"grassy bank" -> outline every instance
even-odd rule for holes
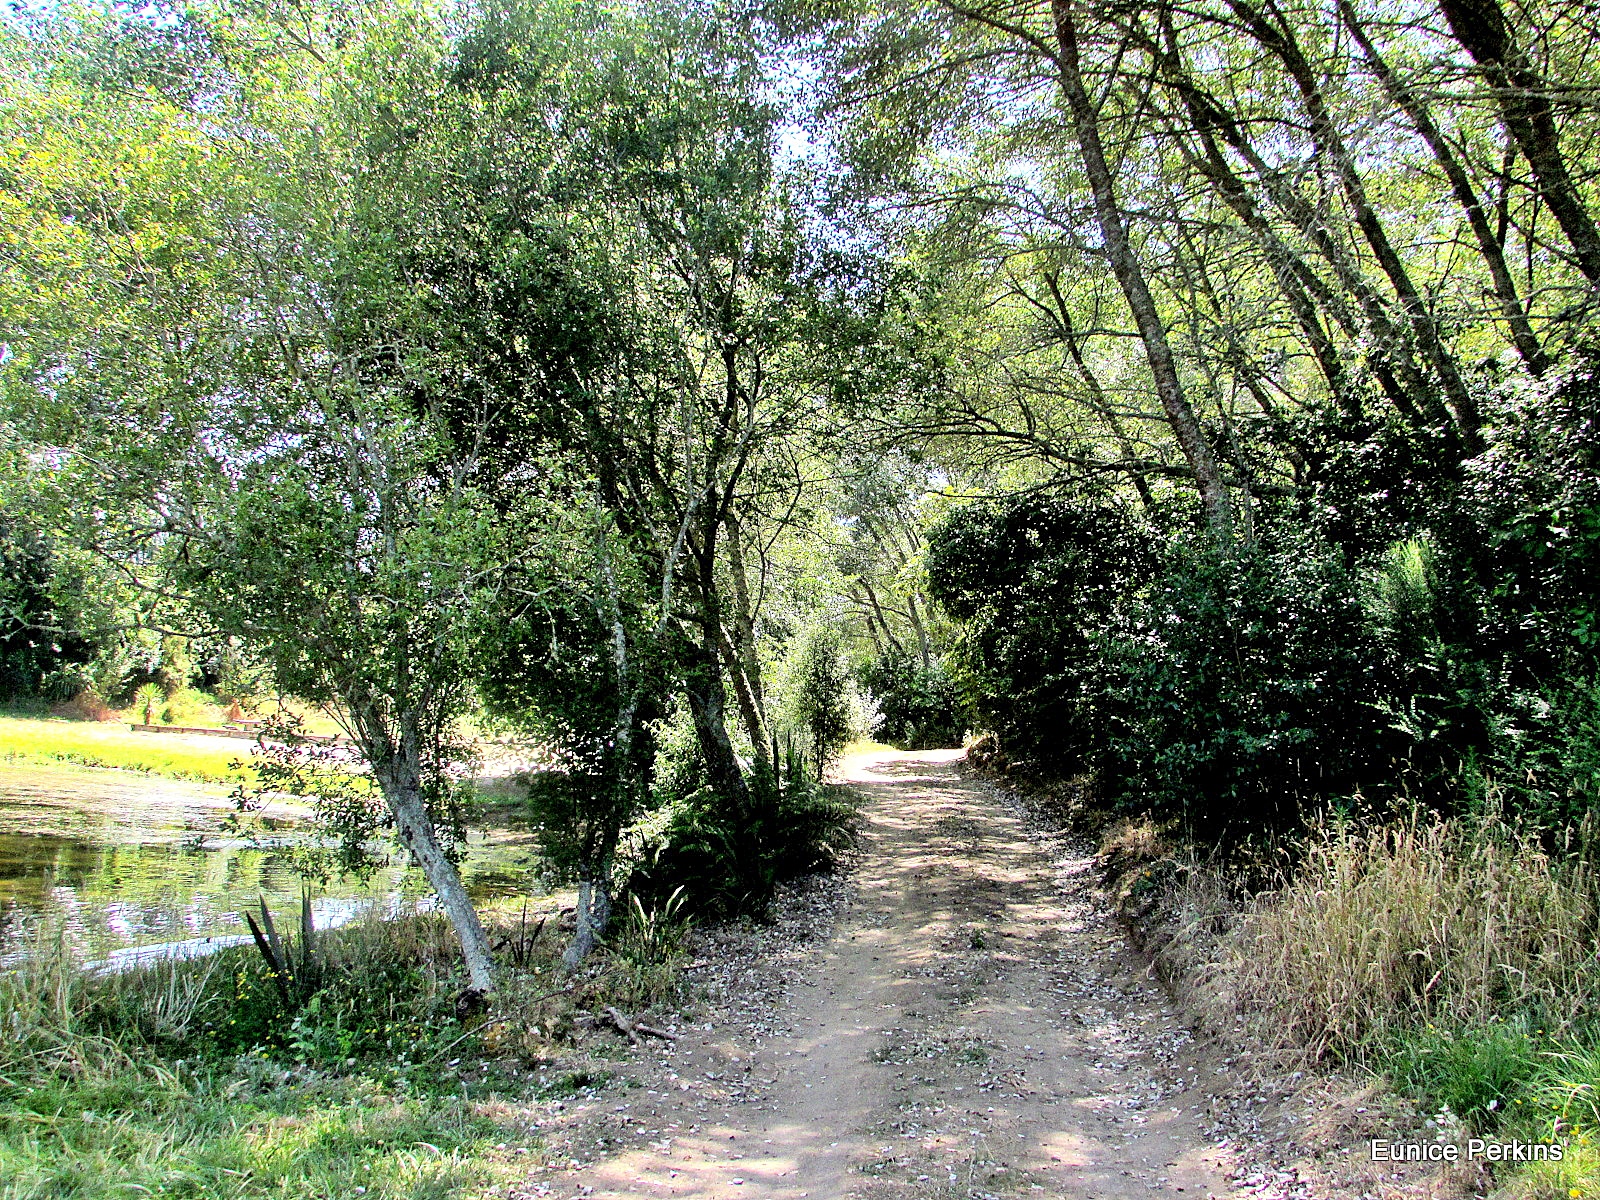
[[[1508,1141],[1564,1143],[1571,1156],[1561,1162],[1502,1170],[1508,1192],[1515,1196],[1596,1200],[1600,1187],[1600,968],[1595,935],[1600,923],[1600,888],[1592,848],[1576,844],[1554,854],[1534,839],[1492,818],[1461,822],[1422,818],[1382,829],[1323,831],[1284,890],[1256,905],[1239,925],[1229,964],[1239,1005],[1260,1033],[1326,1058],[1364,1064],[1418,1103],[1445,1132]]]
[[[148,1077],[101,1085],[67,1082],[0,1099],[0,1196],[7,1200],[41,1200],[45,1197],[111,1198],[136,1194],[216,1198],[349,1196],[358,1185],[371,1200],[446,1196],[485,1180],[488,1173],[477,1157],[499,1131],[460,1097],[400,1098],[363,1080],[338,1080],[306,1086],[235,1072],[199,1071],[172,1078]]]
[[[289,938],[290,975],[281,988],[253,946],[105,978],[88,975],[46,935],[36,939],[21,967],[0,980],[0,1200],[108,1199],[132,1194],[218,1198],[363,1196],[365,1200],[435,1200],[483,1191],[540,1148],[528,1127],[535,1106],[595,1086],[602,1072],[572,1070],[571,1033],[581,1025],[581,1011],[613,1002],[637,1012],[675,991],[681,948],[657,925],[649,947],[625,921],[613,950],[579,981],[558,980],[558,934],[532,934],[518,921],[495,931],[505,949],[498,1012],[461,1018],[455,1007],[464,982],[447,924],[434,916],[417,916],[320,933],[309,956]]]
[[[1107,837],[1102,855],[1121,909],[1198,1021],[1292,1061],[1369,1072],[1415,1104],[1433,1138],[1565,1143],[1564,1161],[1498,1168],[1505,1196],[1542,1200],[1600,1200],[1600,879],[1593,842],[1576,837],[1553,849],[1493,818],[1453,821],[1426,816],[1380,828],[1330,827],[1311,835],[1279,889],[1252,897],[1148,825],[1126,824]]]
[[[238,782],[242,773],[231,764],[249,761],[252,743],[241,739],[216,739],[215,747],[179,740],[177,735],[133,732],[126,724],[0,715],[0,760],[46,766],[57,763],[121,769],[192,781],[232,784]]]

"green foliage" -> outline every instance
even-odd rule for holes
[[[10,699],[43,695],[54,701],[66,700],[94,682],[73,667],[83,667],[95,657],[96,644],[73,626],[73,614],[65,610],[57,593],[62,569],[48,541],[36,530],[13,517],[0,519],[0,696]]]
[[[1519,679],[1547,679],[1558,672],[1592,675],[1600,664],[1600,474],[1600,345],[1583,349],[1560,375],[1538,385],[1507,386],[1496,399],[1497,425],[1486,451],[1467,464],[1467,477],[1458,511],[1445,515],[1454,553],[1485,590],[1492,615],[1487,630],[1491,646],[1513,659]]]
[[[1511,389],[1484,453],[1467,464],[1465,488],[1447,479],[1419,482],[1408,511],[1416,532],[1353,554],[1285,513],[1262,513],[1254,537],[1228,545],[1176,539],[1157,557],[1154,535],[1107,509],[1036,498],[958,508],[930,537],[931,591],[962,625],[957,655],[981,718],[998,734],[1005,755],[1053,771],[1091,770],[1105,798],[1179,820],[1206,842],[1247,840],[1329,809],[1373,811],[1420,800],[1446,812],[1481,806],[1493,794],[1516,819],[1560,837],[1595,808],[1597,725],[1593,657],[1583,635],[1596,562],[1582,514],[1600,483],[1583,433],[1594,423],[1594,369],[1578,367],[1543,386]],[[1322,468],[1333,473],[1362,467],[1332,460]],[[1374,540],[1382,524],[1373,516],[1361,540]],[[1529,392],[1549,399],[1535,417]]]
[[[647,910],[637,895],[630,896],[626,917],[611,947],[618,958],[637,965],[646,966],[670,962],[684,954],[684,943],[690,925],[683,915],[685,900],[682,887],[672,892],[661,905]]]
[[[1103,641],[1113,672],[1104,789],[1122,803],[1180,819],[1205,842],[1235,841],[1265,830],[1291,830],[1330,800],[1366,790],[1380,798],[1407,744],[1385,725],[1378,708],[1381,660],[1351,577],[1331,550],[1299,536],[1264,535],[1255,543],[1220,553],[1205,543],[1176,550],[1152,586],[1135,598]]]
[[[959,746],[968,725],[968,708],[953,677],[938,663],[923,668],[909,653],[889,651],[865,666],[857,675],[861,689],[877,705],[878,721],[871,733],[884,742],[914,750]]]
[[[1548,1055],[1539,1088],[1539,1100],[1567,1130],[1581,1132],[1591,1137],[1600,1136],[1600,1042],[1592,1041],[1556,1049]]]
[[[186,725],[193,721],[202,711],[202,705],[210,699],[194,689],[185,686],[177,689],[167,696],[160,709],[160,718],[163,723],[174,725]]]
[[[618,839],[647,803],[655,749],[653,730],[667,686],[660,625],[654,622],[637,555],[630,555],[604,513],[590,507],[563,514],[553,508],[542,513],[547,536],[516,565],[517,592],[533,598],[490,614],[477,639],[480,687],[489,714],[534,738],[555,768],[526,775],[528,807],[553,879],[610,881]]]
[[[230,823],[241,830],[249,827],[242,815],[260,808],[275,797],[287,795],[310,804],[319,836],[288,847],[285,854],[294,871],[306,878],[324,881],[335,876],[366,878],[387,860],[373,849],[381,835],[393,827],[393,818],[371,776],[355,770],[349,748],[306,736],[302,717],[283,710],[262,727],[261,735],[249,759],[255,782],[237,787],[231,796],[236,811]],[[459,779],[440,780],[441,789],[430,798],[437,817],[437,829],[447,848],[454,849],[464,838],[463,809],[464,792]]]
[[[825,627],[817,626],[804,632],[786,664],[781,692],[783,696],[782,725],[794,732],[805,735],[815,766],[819,772],[834,760],[853,735],[851,706],[847,690],[850,683],[850,673],[838,637]]]
[[[180,694],[189,688],[194,676],[195,669],[188,638],[173,635],[167,635],[161,638],[159,656],[155,668],[155,680],[169,700],[177,700]]]
[[[269,692],[265,669],[237,639],[229,638],[224,640],[207,664],[207,671],[214,681],[213,689],[218,701],[224,705],[238,705],[247,708]]]
[[[614,966],[621,976],[608,982],[607,991],[621,1004],[637,1009],[668,1002],[676,996],[681,980],[681,969],[687,957],[686,941],[691,925],[683,913],[686,903],[684,889],[680,886],[657,905],[647,909],[637,894],[630,894],[626,910],[613,937],[609,941]]]
[[[199,960],[166,962],[112,975],[89,974],[44,936],[0,980],[8,1036],[0,1040],[0,1173],[6,1195],[30,1199],[62,1194],[93,1198],[171,1190],[175,1178],[199,1194],[245,1200],[272,1194],[333,1194],[360,1185],[367,1195],[397,1200],[446,1195],[486,1180],[480,1151],[507,1134],[472,1110],[480,1097],[523,1094],[527,1085],[515,1077],[486,1072],[469,1083],[445,1061],[483,1048],[453,1016],[460,975],[450,963],[448,925],[428,916],[323,933],[329,968],[325,986],[295,1011],[286,1010],[254,950],[238,949]]]
[[[57,1081],[0,1104],[0,1171],[10,1196],[30,1200],[65,1194],[92,1200],[170,1190],[176,1178],[200,1195],[238,1200],[283,1193],[336,1194],[358,1180],[371,1200],[442,1199],[486,1180],[480,1154],[505,1134],[460,1098],[395,1098],[360,1082],[303,1085],[299,1079],[271,1069],[230,1073],[203,1071],[166,1084],[134,1083],[105,1087]],[[43,1140],[33,1132],[44,1122],[60,1126],[57,1135]]]
[[[1558,1139],[1575,1148],[1600,1136],[1600,1046],[1591,1032],[1561,1035],[1543,1027],[1536,1014],[1524,1013],[1484,1026],[1448,1029],[1431,1025],[1411,1030],[1398,1040],[1388,1074],[1396,1086],[1434,1112],[1448,1112],[1473,1134],[1537,1140]]]

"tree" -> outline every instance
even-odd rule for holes
[[[751,825],[751,794],[729,725],[729,688],[757,755],[764,754],[750,596],[739,592],[745,525],[768,503],[788,445],[804,431],[813,398],[793,382],[800,300],[798,229],[772,178],[773,110],[761,97],[757,52],[720,29],[725,13],[652,8],[582,21],[560,10],[526,6],[487,20],[462,43],[450,78],[461,96],[448,148],[456,167],[440,174],[406,224],[423,232],[414,245],[418,270],[434,291],[432,315],[444,331],[458,393],[488,405],[487,452],[505,505],[545,487],[528,463],[560,463],[615,534],[616,563],[628,559],[659,607],[655,634],[692,717],[710,783],[725,806]]]
[[[545,854],[576,879],[579,891],[574,937],[563,957],[569,969],[583,960],[605,933],[613,906],[615,859],[621,832],[640,815],[649,798],[654,756],[653,724],[661,717],[668,678],[664,670],[664,624],[640,574],[649,557],[626,553],[607,512],[591,502],[541,514],[541,537],[518,558],[508,590],[515,600],[492,613],[494,625],[479,634],[480,676],[490,712],[532,732],[555,757],[554,769],[532,778],[530,798],[543,826]]]
[[[806,631],[794,647],[786,672],[786,717],[796,730],[803,733],[809,743],[819,777],[849,741],[852,732],[850,706],[847,694],[850,676],[847,663],[836,635],[826,628],[815,627]]]
[[[1600,287],[1600,234],[1565,163],[1548,82],[1541,78],[1521,48],[1498,0],[1440,0],[1453,35],[1473,58],[1494,90],[1503,121],[1534,172],[1541,196],[1570,242],[1578,266],[1591,283]]]
[[[1086,89],[1081,66],[1078,30],[1071,0],[1051,0],[1061,84],[1094,200],[1094,209],[1107,256],[1125,296],[1142,341],[1162,407],[1193,472],[1211,525],[1223,536],[1231,529],[1231,502],[1217,460],[1203,434],[1183,388],[1161,318],[1147,284],[1145,274],[1129,242],[1101,136],[1099,118]]]
[[[441,420],[441,379],[430,356],[434,341],[383,216],[385,190],[409,181],[370,171],[370,122],[390,102],[425,113],[443,33],[421,13],[362,13],[295,54],[202,65],[233,80],[198,108],[155,89],[139,107],[116,102],[82,63],[95,61],[95,29],[83,28],[23,81],[35,93],[21,111],[40,124],[10,197],[36,253],[8,279],[7,308],[23,337],[6,370],[12,418],[36,448],[35,491],[59,534],[113,561],[152,600],[198,615],[205,633],[236,637],[269,665],[280,689],[323,705],[344,727],[380,789],[398,838],[427,876],[463,947],[471,995],[483,997],[494,985],[489,945],[456,868],[457,722],[470,698],[466,636],[491,598],[505,550],[499,517],[472,488],[479,448]],[[213,32],[268,33],[210,12]],[[24,309],[16,288],[33,289]]]

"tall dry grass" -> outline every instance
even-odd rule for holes
[[[1584,853],[1558,859],[1496,820],[1467,823],[1422,819],[1375,830],[1330,829],[1314,840],[1290,883],[1246,912],[1232,940],[1228,970],[1236,1004],[1267,1041],[1320,1054],[1361,1060],[1388,1043],[1395,1034],[1426,1023],[1470,1028],[1518,1013],[1537,1013],[1553,1030],[1571,1027],[1596,1011],[1600,980],[1595,941],[1600,902],[1594,860]]]
[[[18,948],[12,946],[11,964],[0,973],[0,1077],[0,1083],[14,1087],[48,1076],[80,1080],[102,1080],[152,1072],[164,1076],[165,1068],[141,1053],[139,1030],[129,1027],[109,1031],[105,1017],[108,1007],[137,989],[139,1005],[164,1029],[186,1028],[210,987],[216,961],[157,964],[124,978],[102,976],[86,971],[59,930],[37,930]]]

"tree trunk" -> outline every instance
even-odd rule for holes
[[[1540,194],[1572,245],[1579,268],[1592,284],[1600,285],[1600,234],[1568,172],[1561,150],[1553,109],[1543,83],[1517,43],[1498,0],[1441,0],[1441,6],[1456,40],[1468,51],[1496,92],[1503,122],[1529,163],[1538,182]]]
[[[906,653],[903,645],[900,640],[893,632],[886,618],[882,607],[873,588],[865,575],[858,575],[858,580],[876,618],[878,623],[882,628],[887,639],[894,650],[902,655]]]
[[[598,613],[610,628],[610,644],[617,699],[617,710],[613,726],[609,778],[613,804],[584,844],[579,865],[578,894],[574,936],[561,957],[566,970],[575,969],[592,951],[606,932],[611,912],[610,875],[621,828],[634,814],[642,776],[647,768],[635,761],[638,750],[638,718],[642,697],[623,612],[621,590],[611,558],[610,544],[604,525],[598,527],[597,558],[603,583],[602,602]]]
[[[1381,297],[1365,279],[1351,253],[1336,240],[1322,214],[1273,168],[1256,149],[1237,119],[1220,106],[1188,74],[1181,61],[1174,33],[1168,28],[1166,49],[1148,41],[1151,54],[1159,56],[1171,86],[1179,92],[1201,137],[1209,143],[1205,173],[1216,182],[1235,175],[1215,147],[1212,134],[1218,135],[1243,158],[1272,202],[1330,265],[1340,287],[1357,301],[1366,321],[1375,375],[1397,409],[1415,421],[1421,419],[1412,397],[1420,398],[1429,408],[1428,419],[1441,423],[1451,419],[1415,362],[1401,330],[1394,324]],[[1342,318],[1335,298],[1318,286],[1314,273],[1288,261],[1297,278],[1354,337],[1354,332]],[[1234,201],[1243,191],[1222,187],[1223,198],[1239,211]]]
[[[1334,165],[1352,215],[1394,291],[1416,344],[1433,367],[1458,426],[1470,441],[1476,438],[1481,422],[1475,399],[1462,381],[1453,356],[1440,337],[1438,328],[1367,196],[1364,183],[1326,105],[1317,79],[1286,21],[1273,22],[1246,0],[1228,0],[1229,6],[1264,48],[1276,55],[1300,92],[1316,146]]]
[[[727,730],[723,679],[713,628],[704,631],[703,640],[689,649],[689,664],[684,676],[684,689],[699,744],[707,765],[707,781],[717,795],[737,814],[748,817],[750,810],[749,791]]]
[[[1209,524],[1218,537],[1230,536],[1232,520],[1231,503],[1218,460],[1209,446],[1185,394],[1160,315],[1127,235],[1100,134],[1098,116],[1087,94],[1081,70],[1077,29],[1072,11],[1072,0],[1052,0],[1052,12],[1059,51],[1060,85],[1073,119],[1074,131],[1094,199],[1095,210],[1105,249],[1138,329],[1165,415],[1196,479]]]
[[[721,654],[728,665],[728,674],[743,725],[758,759],[765,756],[765,730],[750,682],[729,636],[725,630],[718,630]]]
[[[930,640],[920,614],[917,599],[917,592],[913,590],[907,594],[907,609],[909,618],[918,639],[919,658],[922,669],[929,672],[932,668],[932,657]]]
[[[609,880],[604,872],[597,872],[593,879],[580,879],[578,883],[578,899],[575,917],[576,926],[573,939],[563,953],[563,964],[568,971],[577,967],[593,950],[599,942],[608,926],[612,906]]]
[[[1260,212],[1245,185],[1228,166],[1209,130],[1199,129],[1204,157],[1185,149],[1191,165],[1216,187],[1225,204],[1232,210],[1261,247],[1269,267],[1305,338],[1341,411],[1354,420],[1362,416],[1361,399],[1338,356],[1338,352],[1322,323],[1304,278],[1311,271],[1277,235]],[[1349,335],[1358,336],[1353,323],[1340,306],[1329,314]],[[1378,381],[1393,398],[1399,387],[1387,368]]]
[[[1374,72],[1399,107],[1407,114],[1444,172],[1474,234],[1515,345],[1533,375],[1542,376],[1550,364],[1533,331],[1504,258],[1503,245],[1492,230],[1473,184],[1449,147],[1423,101],[1392,71],[1364,30],[1349,0],[1341,0],[1340,8],[1345,22]]]
[[[1125,461],[1133,464],[1137,456],[1123,425],[1098,378],[1085,360],[1068,304],[1059,286],[1059,275],[1046,271],[1044,278],[1055,306],[1055,312],[1062,338],[1096,409],[1106,421]],[[1156,506],[1154,497],[1144,472],[1131,468],[1128,474],[1146,514],[1155,514]]]
[[[727,530],[728,563],[733,586],[733,639],[736,652],[750,691],[750,698],[759,721],[764,726],[767,715],[754,627],[755,607],[751,601],[743,551],[743,531],[740,521],[730,507],[724,522]]]
[[[394,816],[399,836],[423,871],[451,923],[462,949],[471,991],[486,997],[493,989],[493,971],[490,945],[457,869],[438,842],[431,817],[422,798],[418,772],[393,762],[385,764],[374,763],[374,774]]]

